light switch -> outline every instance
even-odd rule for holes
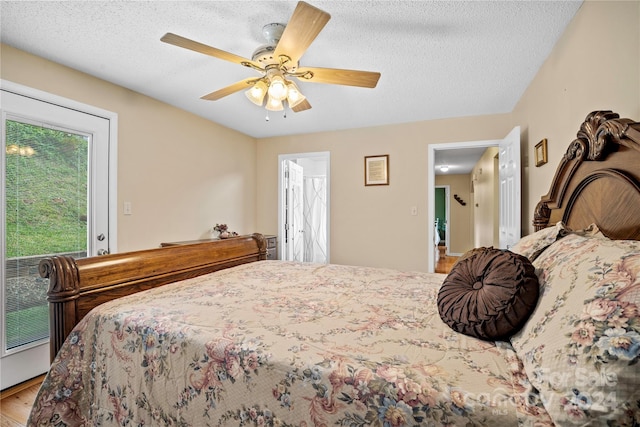
[[[132,215],[132,206],[131,202],[125,201],[124,204],[123,211],[124,215]]]
[[[411,209],[411,215],[414,216],[418,215],[418,210],[417,206],[412,206]]]

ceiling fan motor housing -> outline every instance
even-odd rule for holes
[[[267,43],[258,47],[252,54],[252,60],[266,65],[279,63],[278,59],[273,57],[273,53],[283,33],[286,26],[285,24],[277,23],[271,23],[264,26],[262,30],[263,35],[267,41]]]
[[[281,38],[282,35],[286,26],[285,24],[279,23],[272,23],[264,26],[262,30],[262,34],[269,44],[276,45]]]

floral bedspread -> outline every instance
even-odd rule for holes
[[[57,356],[39,392],[28,425],[109,426],[326,426],[501,425],[553,425],[524,373],[523,367],[509,343],[489,343],[455,333],[440,320],[436,303],[438,289],[445,275],[334,265],[305,264],[263,260],[118,299],[94,309],[72,332]]]

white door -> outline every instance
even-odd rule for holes
[[[303,176],[304,172],[301,166],[289,160],[285,160],[285,202],[286,206],[285,223],[285,260],[304,262],[304,231]]]
[[[116,116],[104,117],[78,111],[76,103],[73,108],[16,93],[3,82],[1,123],[3,145],[2,156],[2,220],[0,225],[2,232],[2,308],[1,389],[6,388],[46,372],[49,366],[49,318],[46,294],[48,283],[39,277],[37,265],[41,257],[59,254],[67,254],[78,257],[90,256],[109,252],[112,241],[110,237],[116,219],[110,220],[109,174],[110,166],[110,140],[115,145],[112,133]],[[63,98],[50,97],[58,101]]]
[[[520,170],[521,166],[520,151],[520,127],[516,127],[499,143],[499,195],[500,199],[499,208],[499,243],[501,249],[509,249],[520,239],[521,231],[521,174]]]

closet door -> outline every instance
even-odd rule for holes
[[[284,259],[292,261],[304,261],[304,206],[303,202],[304,198],[303,189],[303,168],[294,162],[288,160],[285,162],[286,210],[286,215],[285,230],[286,234],[285,239],[286,250]]]

